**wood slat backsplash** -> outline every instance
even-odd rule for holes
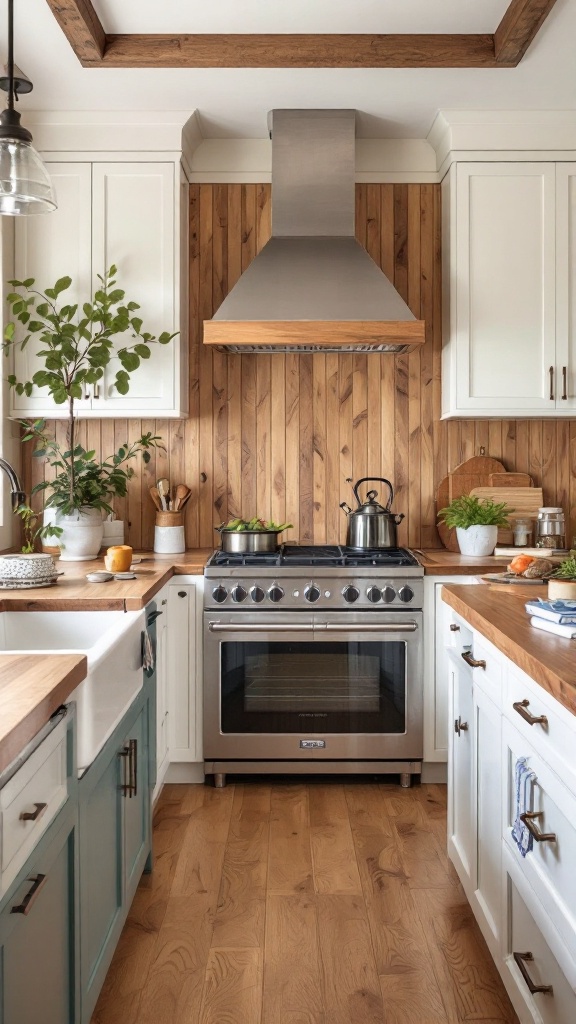
[[[234,515],[259,515],[295,524],[288,539],[302,543],[344,541],[346,521],[338,503],[351,498],[347,477],[384,476],[395,486],[394,510],[406,514],[399,530],[399,542],[414,547],[441,546],[435,528],[434,488],[449,470],[481,450],[503,461],[507,469],[530,473],[544,489],[546,503],[562,505],[572,516],[572,529],[576,531],[576,420],[440,420],[441,308],[440,190],[438,185],[364,184],[356,186],[357,237],[397,287],[417,318],[427,320],[427,343],[417,352],[401,355],[327,354],[231,355],[202,348],[202,320],[210,317],[270,235],[270,185],[204,184],[190,186],[190,412],[187,421],[89,421],[82,426],[86,442],[108,456],[119,444],[150,428],[164,437],[167,448],[131,481],[127,500],[116,502],[117,514],[129,523],[128,540],[135,547],[153,547],[154,510],[147,489],[160,476],[188,483],[194,491],[186,510],[186,538],[188,547],[211,546],[216,538],[212,527]],[[43,470],[27,452],[24,459],[27,490]]]

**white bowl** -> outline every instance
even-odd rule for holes
[[[48,554],[33,553],[29,554],[22,553],[4,555],[0,557],[0,577],[5,580],[9,579],[24,580],[41,580],[56,574],[56,567],[52,555]]]

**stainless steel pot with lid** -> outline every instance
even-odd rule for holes
[[[353,511],[345,501],[339,504],[348,517],[347,546],[360,550],[397,547],[397,539],[396,526],[405,518],[403,514],[394,514],[391,510],[393,498],[393,486],[386,478],[362,478],[353,485],[353,491],[358,507]],[[388,500],[385,507],[376,501],[378,491],[368,490],[365,501],[361,502],[358,491],[360,486],[368,482],[380,482],[386,484],[389,490]]]

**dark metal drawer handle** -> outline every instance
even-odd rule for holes
[[[546,715],[534,716],[526,710],[529,706],[530,702],[526,699],[521,701],[512,703],[513,708],[528,724],[532,726],[536,724],[547,725],[548,721]]]
[[[460,630],[460,626],[456,624],[452,623],[449,627],[450,631],[455,632],[461,631]]]
[[[24,897],[21,904],[15,905],[11,907],[10,913],[27,915],[31,910],[36,899],[47,880],[47,875],[38,873],[35,877],[27,879],[33,883],[31,887]]]
[[[35,802],[34,806],[35,808],[34,812],[22,812],[19,817],[21,821],[36,821],[42,816],[46,809],[48,803],[41,803]]]
[[[123,767],[122,772],[123,776],[120,788],[124,796],[131,798],[137,795],[137,739],[130,739],[125,747],[120,751],[118,755],[122,760]]]
[[[549,399],[552,401],[554,400],[554,367],[550,365],[549,369],[550,389]]]
[[[531,952],[519,953],[521,952],[513,952],[513,957],[531,994],[540,993],[553,994],[553,987],[550,985],[535,985],[529,975],[524,962],[533,962],[534,958]]]
[[[469,652],[462,652],[461,655],[462,659],[470,666],[474,668],[481,668],[486,669],[486,661],[482,660],[478,660],[473,657]]]
[[[467,722],[462,722],[460,715],[457,720],[456,719],[454,724],[455,732],[459,737],[462,731],[468,731],[469,727]]]
[[[567,395],[567,367],[563,365],[562,369],[563,391],[561,396],[562,400],[567,400],[568,396]]]
[[[544,833],[540,831],[534,823],[534,821],[542,816],[543,812],[525,812],[520,815],[520,820],[524,822],[530,833],[537,842],[542,842],[546,841],[553,842],[557,842],[557,837],[555,833]]]

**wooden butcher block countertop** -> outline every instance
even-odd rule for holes
[[[53,610],[138,610],[144,607],[173,575],[202,575],[207,560],[211,553],[212,549],[194,549],[181,554],[161,555],[146,551],[139,555],[142,560],[133,568],[137,579],[126,581],[113,580],[103,583],[91,583],[86,578],[87,573],[105,569],[103,557],[92,561],[62,562],[57,560],[57,569],[64,572],[54,587],[22,590],[4,590],[0,592],[0,611]]]
[[[491,556],[473,557],[450,551],[444,548],[421,551],[417,549],[413,552],[424,569],[424,575],[482,575],[487,573],[504,571],[511,558],[502,556],[498,557]]]
[[[0,654],[0,771],[4,770],[43,727],[56,710],[87,675],[87,657],[80,654],[36,654]]]
[[[442,587],[442,597],[449,606],[490,641],[531,678],[537,682],[570,711],[576,715],[576,641],[555,636],[532,627],[525,606],[526,600],[546,596],[546,586],[494,585],[469,586],[448,584]]]

